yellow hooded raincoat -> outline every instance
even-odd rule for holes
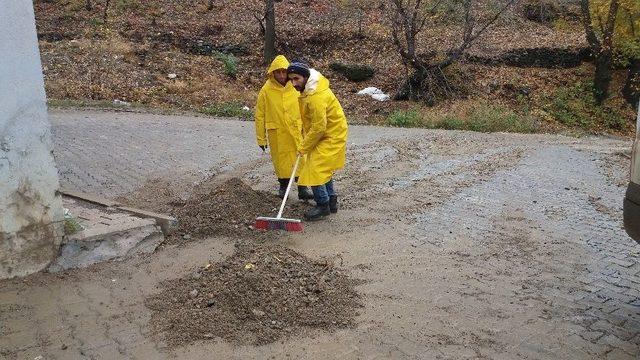
[[[304,135],[300,148],[301,152],[306,154],[306,162],[300,173],[299,185],[308,186],[316,186],[325,184],[332,178],[334,171],[343,168],[345,163],[348,128],[346,117],[338,100],[329,87],[329,81],[316,70],[312,69],[304,91],[300,98],[300,104]]]
[[[300,94],[288,81],[286,86],[282,86],[272,75],[275,70],[288,68],[289,62],[284,56],[280,55],[274,59],[267,72],[268,78],[259,93],[255,114],[255,126],[257,142],[259,146],[269,145],[273,164],[278,179],[286,179],[290,178],[297,155],[297,150],[301,141],[302,126],[298,99]],[[302,158],[298,169],[302,168],[304,162]]]

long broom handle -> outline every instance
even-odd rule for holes
[[[286,192],[284,197],[279,211],[277,215],[277,218],[281,218],[283,212],[293,183],[294,181],[298,166],[299,165],[300,155],[298,155],[288,184]]]

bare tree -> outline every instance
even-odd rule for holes
[[[275,8],[274,0],[265,0],[265,27],[264,50],[264,62],[267,63],[271,62],[276,56],[276,50],[275,45],[276,41]]]
[[[625,84],[622,90],[623,96],[630,105],[634,107],[637,107],[640,100],[640,59],[633,59],[630,63]]]
[[[257,21],[260,28],[260,35],[263,36],[264,36],[266,31],[264,21],[265,21],[265,17],[264,14],[260,14],[254,13],[253,15],[256,20]]]
[[[628,62],[627,77],[622,92],[623,96],[631,106],[637,109],[640,99],[640,45],[640,29],[636,24],[640,18],[640,13],[633,12],[632,10],[621,4],[622,15],[621,18],[628,27],[628,35],[637,45],[635,52],[632,49],[630,54],[625,54],[628,58]],[[640,7],[638,7],[636,11],[640,11]]]
[[[421,53],[418,48],[420,42],[418,38],[426,27],[436,28],[438,15],[442,13],[442,7],[446,4],[446,0],[388,0],[392,5],[391,20],[391,33],[393,43],[409,73],[407,78],[403,81],[394,98],[398,100],[424,100],[429,104],[433,104],[436,100],[434,94],[438,92],[450,92],[450,87],[443,70],[454,63],[466,52],[476,39],[484,33],[516,0],[505,0],[504,4],[490,16],[480,23],[476,17],[474,10],[477,1],[471,0],[462,0],[463,22],[461,38],[458,44],[449,49],[444,55],[439,57],[437,52]]]
[[[614,33],[617,14],[620,5],[618,0],[611,0],[606,21],[598,17],[599,36],[594,28],[594,26],[591,15],[589,0],[581,0],[582,21],[585,29],[587,39],[595,59],[594,94],[597,103],[601,104],[608,98],[609,87],[612,77],[613,47]]]
[[[103,14],[103,23],[106,24],[108,19],[108,13],[110,2],[110,0],[105,0],[105,4]]]

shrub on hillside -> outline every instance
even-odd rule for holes
[[[365,65],[353,64],[349,64],[333,63],[330,65],[330,69],[337,72],[346,77],[349,81],[360,82],[365,81],[371,78],[375,75],[375,70],[371,67]]]

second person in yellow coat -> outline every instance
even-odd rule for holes
[[[302,124],[298,99],[300,95],[288,80],[287,76],[288,60],[280,54],[272,62],[267,72],[267,80],[259,93],[255,114],[255,121],[256,139],[260,148],[265,151],[269,146],[273,165],[279,182],[279,197],[284,197],[289,180],[291,176],[297,155],[297,151],[302,137]],[[313,195],[307,186],[298,186],[298,197],[302,200],[313,199]],[[302,158],[299,169],[305,164]]]
[[[338,210],[337,197],[333,182],[333,173],[344,166],[346,155],[346,146],[348,131],[347,119],[338,100],[329,87],[329,81],[315,69],[311,69],[306,63],[294,61],[288,68],[288,76],[294,87],[301,93],[300,102],[304,136],[298,151],[307,157],[306,162],[301,171],[299,184],[312,187],[316,207],[305,214],[305,218],[311,221],[321,219]]]

